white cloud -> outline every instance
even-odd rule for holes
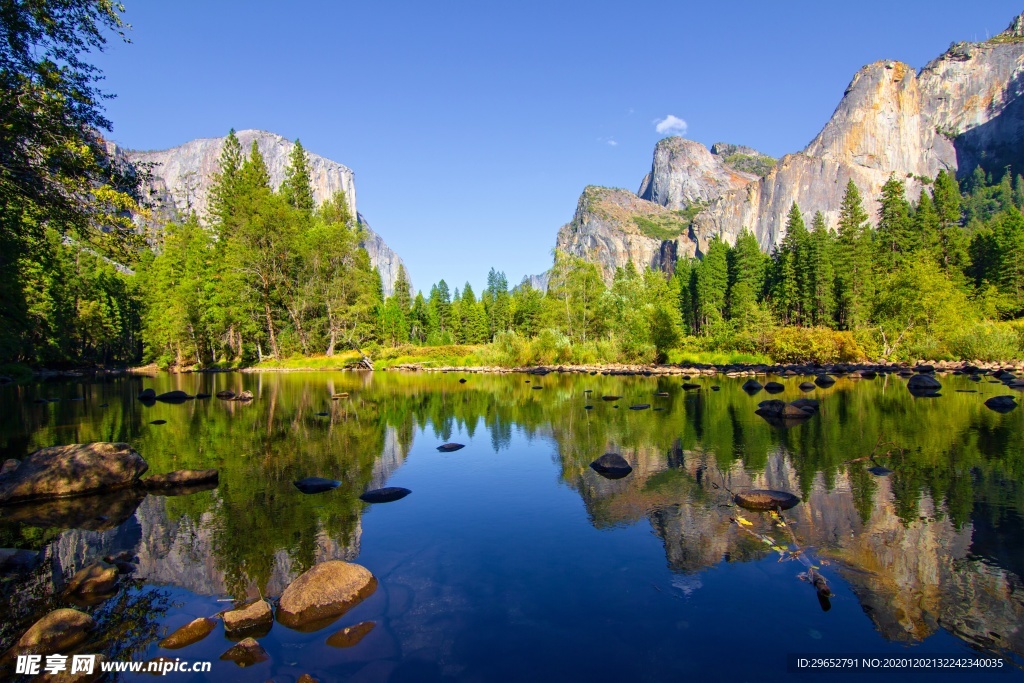
[[[606,141],[606,144],[613,147],[618,145],[618,142],[612,138],[611,138]]]
[[[661,119],[656,119],[652,122],[655,124],[655,130],[660,134],[670,134],[685,135],[688,128],[686,121],[669,113],[669,115]]]

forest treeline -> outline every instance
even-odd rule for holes
[[[1020,357],[1024,327],[1017,320],[1024,312],[1024,178],[1005,172],[997,182],[977,168],[961,189],[954,175],[942,171],[910,202],[903,183],[894,176],[883,186],[878,215],[873,222],[853,181],[847,186],[837,225],[828,226],[820,212],[808,220],[794,203],[788,215],[784,240],[770,255],[762,252],[753,233],[744,230],[732,246],[713,238],[701,260],[680,260],[673,274],[620,267],[607,287],[595,263],[556,251],[546,292],[523,283],[511,288],[505,275],[493,268],[479,297],[469,283],[453,290],[443,279],[415,297],[401,268],[391,297],[384,297],[381,279],[360,244],[361,230],[342,192],[318,207],[314,202],[307,156],[300,142],[294,146],[282,186],[274,191],[258,147],[244,151],[232,131],[224,146],[203,221],[195,214],[162,227],[134,260],[130,275],[72,241],[50,238],[55,258],[34,273],[51,284],[46,291],[77,296],[77,315],[56,317],[83,337],[61,357],[103,360],[142,360],[187,367],[238,364],[357,350],[372,357],[432,357],[432,349],[458,354],[475,345],[488,345],[462,361],[511,365],[536,363],[651,362],[669,359],[677,351],[759,354],[777,361],[933,358],[998,359]]]
[[[295,144],[282,186],[274,192],[256,145],[245,156],[232,132],[227,139],[211,195],[209,228],[195,217],[166,227],[157,248],[140,257],[142,329],[146,360],[189,366],[315,355],[357,349],[372,356],[431,355],[412,347],[492,344],[476,355],[476,361],[512,365],[540,362],[663,362],[678,348],[763,354],[777,361],[889,358],[1006,358],[1020,356],[1022,327],[1002,322],[1024,314],[1024,179],[1006,173],[995,183],[978,168],[962,193],[955,177],[943,171],[910,203],[901,181],[893,177],[883,186],[878,218],[872,223],[853,181],[847,186],[837,226],[828,226],[820,212],[808,222],[794,203],[788,216],[785,238],[771,254],[763,254],[753,234],[745,230],[732,246],[713,238],[702,260],[680,260],[674,274],[621,267],[608,287],[594,263],[556,251],[546,293],[525,282],[511,289],[504,274],[492,269],[479,297],[469,283],[453,290],[442,280],[414,297],[401,269],[391,297],[383,297],[380,277],[359,245],[360,229],[341,194],[319,207],[314,206],[307,159],[301,144]]]

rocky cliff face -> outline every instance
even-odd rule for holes
[[[142,186],[143,201],[152,209],[158,222],[166,222],[190,211],[195,211],[203,221],[208,219],[207,200],[216,172],[225,137],[194,140],[170,149],[157,151],[112,150],[119,156],[133,163],[145,177]],[[314,198],[318,204],[332,197],[339,191],[344,191],[351,213],[357,216],[356,193],[353,171],[345,166],[307,150]],[[294,143],[278,135],[260,130],[244,130],[236,133],[245,154],[255,141],[266,162],[272,187],[278,188],[283,180]],[[380,270],[385,296],[391,296],[401,260],[359,215],[359,222],[367,232],[362,245],[370,255],[371,263]]]
[[[631,262],[639,269],[652,268],[671,272],[679,255],[693,256],[693,241],[687,237],[687,221],[677,212],[641,198],[625,190],[588,186],[581,196],[573,219],[559,230],[556,248],[597,263],[606,282],[611,282],[616,268]]]
[[[641,198],[675,210],[685,209],[695,203],[706,203],[727,192],[741,188],[757,179],[757,175],[737,170],[727,165],[723,155],[713,153],[701,143],[679,137],[669,137],[658,142],[655,148],[651,171],[645,177],[637,194]],[[738,146],[723,146],[723,150],[731,154],[740,154]],[[749,150],[749,156],[757,155],[756,150]]]
[[[917,197],[923,178],[933,178],[942,168],[967,175],[981,162],[988,171],[1024,161],[1024,149],[1019,145],[1024,126],[1024,14],[1003,33],[982,44],[959,43],[918,72],[901,62],[878,61],[857,72],[828,124],[802,152],[785,156],[765,178],[720,196],[694,220],[694,235],[701,252],[716,233],[731,243],[744,227],[753,230],[765,251],[778,244],[784,234],[785,215],[795,201],[806,215],[821,210],[830,224],[835,225],[845,185],[852,178],[865,198],[865,208],[874,216],[881,187],[891,174],[906,181],[908,196]]]

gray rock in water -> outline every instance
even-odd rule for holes
[[[98,442],[89,444],[75,444],[41,449],[24,458],[16,469],[0,478],[0,505],[24,501],[80,495],[93,492],[114,490],[133,485],[148,468],[146,461],[127,444]]]
[[[151,388],[147,388],[138,394],[137,398],[141,401],[154,401],[157,395],[155,391]]]
[[[818,387],[814,383],[810,382],[802,382],[799,386],[800,390],[807,392],[815,390]]]
[[[1001,413],[1008,413],[1018,406],[1015,399],[1013,396],[1005,395],[991,397],[983,403],[991,410]]]
[[[325,492],[336,488],[340,485],[341,481],[317,477],[309,477],[293,482],[294,486],[299,489],[302,493],[309,494],[313,494]]]
[[[360,496],[360,499],[368,503],[385,503],[399,500],[412,493],[409,489],[398,487],[386,487],[367,491]]]
[[[832,386],[836,380],[832,377],[826,374],[822,374],[815,377],[814,384],[822,388],[826,388]]]
[[[742,390],[750,394],[754,394],[760,391],[764,387],[759,382],[751,378],[746,381],[741,387]]]
[[[235,398],[235,392],[231,390],[223,390],[216,393],[216,397],[223,400],[231,400]]]
[[[919,395],[932,395],[937,393],[942,387],[941,383],[929,374],[915,374],[908,380],[907,385],[908,389],[912,394]]]
[[[456,451],[461,449],[465,447],[464,444],[450,442],[437,447],[438,451],[447,453]]]
[[[650,408],[650,404],[635,404],[637,405],[632,405],[628,408],[631,410],[639,411],[640,410],[644,410],[648,408]]]
[[[765,384],[764,387],[765,391],[772,394],[776,393],[780,393],[784,391],[785,387],[781,383],[770,381]]]
[[[624,477],[631,473],[632,469],[631,465],[620,455],[616,453],[606,453],[599,458],[591,463],[590,467],[603,476],[610,479],[616,479]]]

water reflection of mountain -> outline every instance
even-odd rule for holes
[[[991,552],[1013,546],[999,539],[1000,529],[986,528],[982,540],[989,557],[977,552],[972,543],[976,528],[971,521],[958,528],[926,493],[917,501],[916,517],[908,522],[899,512],[892,477],[873,478],[868,501],[858,500],[850,478],[861,473],[848,471],[835,475],[828,485],[819,473],[804,503],[785,513],[801,545],[816,547],[821,555],[838,561],[832,566],[843,575],[876,627],[889,640],[917,643],[942,628],[979,647],[1024,654],[1024,585],[1019,576]],[[751,473],[738,461],[726,470],[719,469],[713,455],[675,448],[665,452],[644,448],[620,450],[635,469],[626,479],[607,480],[587,468],[575,481],[596,527],[633,522],[645,516],[664,543],[667,560],[672,570],[692,576],[723,561],[740,561],[769,552],[740,531],[730,519],[738,513],[728,492],[761,487],[800,492],[801,486],[790,456],[783,448],[770,455],[763,471]],[[771,528],[766,517],[760,520],[761,513],[743,513],[763,530]],[[776,529],[772,534],[784,541],[786,537]]]

